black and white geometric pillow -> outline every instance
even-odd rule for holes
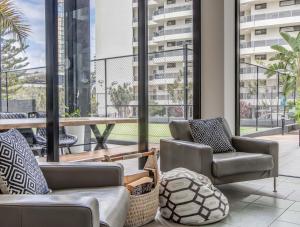
[[[3,194],[45,194],[49,192],[49,188],[42,172],[25,138],[17,131],[17,130],[13,129],[6,132],[0,134],[0,189]]]
[[[211,147],[215,153],[234,152],[235,150],[230,141],[227,135],[221,122],[220,123],[220,118],[215,118],[217,119],[199,120],[191,120],[190,119],[189,124],[191,131],[192,136],[195,142],[207,145]]]

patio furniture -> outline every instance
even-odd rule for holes
[[[29,128],[22,128],[17,130],[26,138],[26,139],[31,148],[31,149],[35,155],[42,156],[44,156],[46,152],[46,146],[43,144],[38,143],[38,140],[33,131],[32,128],[28,127]],[[25,113],[0,113],[0,119],[5,119],[4,123],[11,119],[22,119],[26,120],[27,118],[27,114]],[[1,130],[8,130],[6,129],[0,129]]]
[[[95,150],[102,149],[106,149],[107,147],[106,143],[113,129],[116,124],[127,123],[133,124],[137,123],[137,119],[131,118],[112,118],[90,117],[79,117],[75,118],[60,118],[59,121],[60,126],[78,126],[85,125],[90,126],[95,136],[96,140],[96,145]],[[15,128],[46,128],[46,118],[29,118],[27,119],[11,119],[4,121],[0,121],[0,130]],[[102,125],[107,125],[102,135],[97,125]]]
[[[120,164],[106,163],[68,163],[51,164],[49,163],[40,165],[49,187],[53,190],[50,194],[42,195],[6,195],[0,194],[0,214],[1,226],[6,227],[54,227],[64,227],[68,226],[77,227],[97,227],[101,226],[110,227],[123,227],[125,222],[129,205],[129,195],[127,190],[123,185],[123,168]]]
[[[161,160],[160,164],[162,172],[166,172],[176,168],[183,167],[204,175],[210,178],[215,185],[260,179],[274,177],[274,192],[276,192],[276,177],[278,177],[278,143],[276,142],[243,137],[233,136],[225,119],[224,120],[224,128],[227,134],[230,138],[233,146],[237,152],[223,153],[215,154],[211,147],[194,142],[192,138],[188,121],[174,121],[170,123],[170,128],[173,139],[164,139],[160,141],[161,155]]]
[[[61,148],[61,152],[63,155],[63,148],[65,148],[66,147],[69,153],[70,154],[71,154],[71,150],[70,147],[77,143],[78,139],[75,135],[67,134],[64,126],[60,126],[62,127],[59,127],[59,147]],[[46,128],[37,128],[36,135],[37,141],[39,144],[46,145],[47,143],[47,141]],[[46,118],[46,113],[38,112],[34,112],[27,114],[31,117],[42,118]]]
[[[206,176],[196,173],[184,168],[178,168],[165,173],[162,177],[160,189],[160,214],[166,219],[184,225],[203,225],[217,222],[225,218],[229,212],[229,204],[227,199],[212,183]]]

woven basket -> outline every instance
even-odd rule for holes
[[[159,201],[159,178],[156,152],[155,155],[153,155],[149,156],[146,164],[144,168],[149,167],[156,170],[157,178],[157,180],[155,188],[150,192],[143,195],[136,196],[134,195],[130,195],[129,208],[127,219],[125,225],[127,227],[137,227],[142,226],[154,220],[158,209]]]

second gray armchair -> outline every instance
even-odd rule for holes
[[[129,203],[129,195],[126,188],[123,185],[123,168],[120,164],[92,163],[73,163],[71,164],[50,164],[42,165],[41,168],[47,181],[48,185],[53,191],[46,195],[0,195],[0,213],[1,227],[84,227],[123,227],[126,219]]]
[[[214,154],[211,147],[201,144],[193,142],[192,136],[190,130],[188,121],[174,121],[170,123],[170,129],[173,138],[161,140],[160,145],[160,151],[161,159],[160,163],[162,172],[168,171],[179,167],[183,167],[208,176],[215,185],[244,181],[254,180],[274,177],[274,191],[276,191],[276,177],[278,177],[278,142],[267,141],[250,138],[232,136],[231,132],[225,119],[223,125],[227,135],[231,138],[231,143],[237,152]]]

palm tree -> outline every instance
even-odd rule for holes
[[[288,97],[296,88],[296,85],[299,89],[300,71],[300,32],[296,37],[292,37],[290,34],[281,32],[280,34],[289,46],[289,48],[279,45],[275,45],[270,48],[276,51],[275,57],[269,59],[275,63],[268,65],[268,68],[265,74],[269,77],[279,74],[280,76],[280,83],[282,87],[282,95],[285,101],[286,101]],[[286,112],[286,103],[284,103],[284,116]]]
[[[28,36],[30,32],[30,26],[26,24],[24,20],[23,15],[15,6],[11,0],[0,0],[0,31],[1,33],[5,32],[13,34],[23,47],[25,41]]]
[[[275,61],[275,63],[268,66],[268,69],[267,74],[270,76],[275,75],[278,71],[285,75],[289,75],[292,77],[296,77],[297,79],[297,86],[299,89],[300,83],[299,85],[300,75],[300,31],[296,37],[294,37],[287,33],[281,32],[280,34],[284,40],[285,40],[289,47],[285,48],[284,46],[279,45],[275,45],[271,47],[272,49],[276,51],[276,53],[274,57],[270,58],[270,61]]]

